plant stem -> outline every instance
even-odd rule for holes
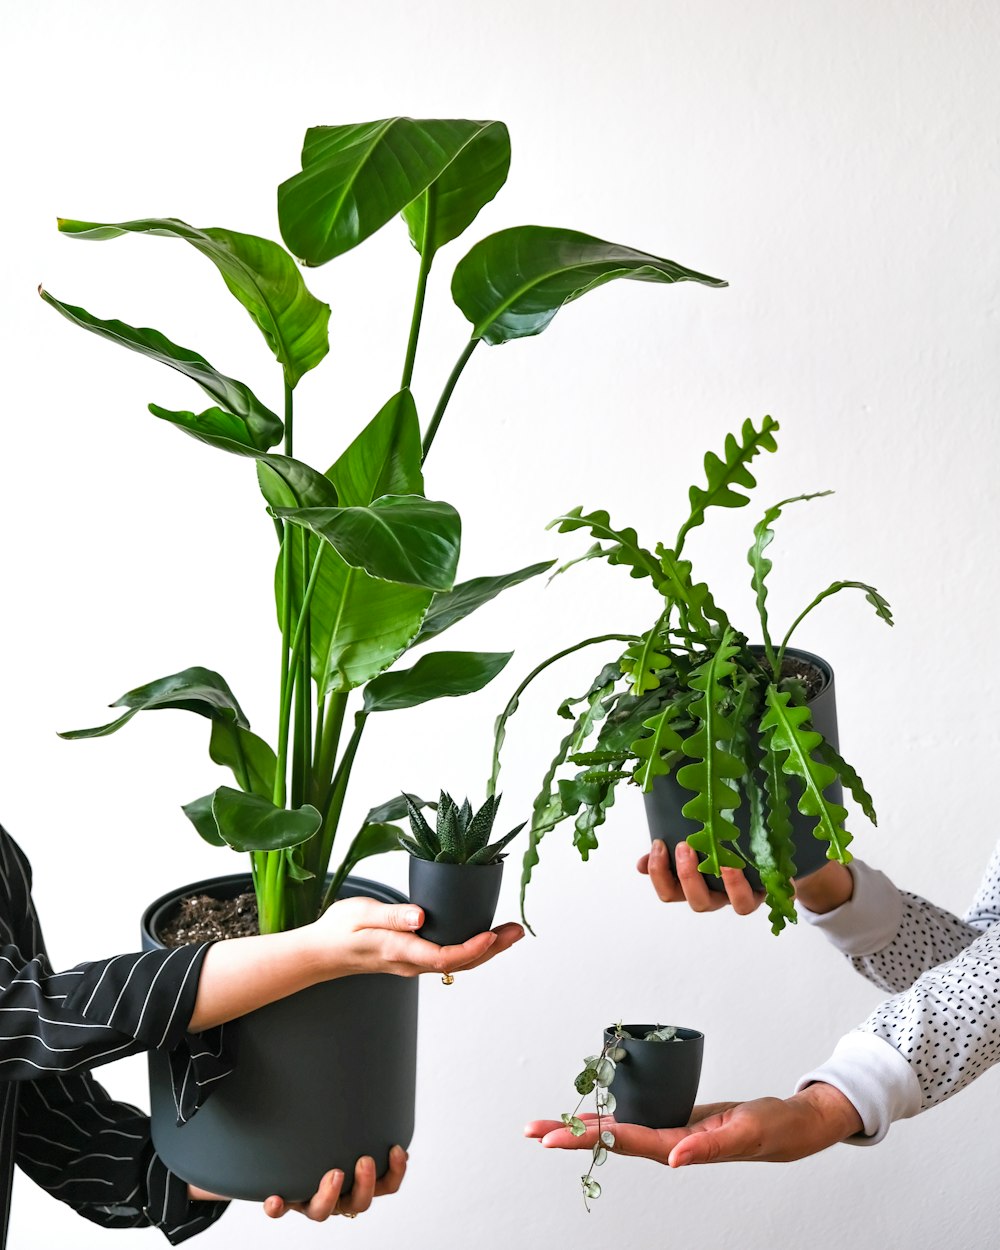
[[[327,704],[323,728],[318,727],[317,762],[315,774],[316,805],[323,811],[328,799],[328,789],[331,784],[336,756],[347,706],[348,696],[347,692],[339,692],[334,694]]]
[[[295,719],[292,776],[292,805],[296,807],[307,801],[310,772],[310,757],[312,730],[312,697],[310,632],[311,614],[309,600],[316,581],[310,577],[296,629],[296,637],[299,641],[297,658],[294,638],[291,663],[297,664],[297,676],[295,686]],[[299,528],[299,584],[305,584],[309,562],[310,536],[304,528]],[[321,541],[316,560],[316,574],[324,545]]]
[[[472,337],[466,345],[450,375],[436,407],[423,442],[423,462],[426,459],[452,394],[459,378],[480,339]]]
[[[283,806],[293,690],[301,683],[295,677],[301,677],[298,660],[303,651],[303,644],[309,617],[310,604],[318,577],[326,544],[320,542],[303,596],[300,610],[291,644],[286,650],[281,695],[278,747],[278,762],[275,779],[275,795],[278,791],[279,775],[281,780],[282,802],[274,798],[275,806]],[[289,583],[286,579],[285,586],[286,601],[290,602]],[[286,551],[291,549],[290,536],[286,536]],[[308,686],[308,674],[305,682]]]
[[[400,389],[410,388],[416,352],[428,278],[435,250],[431,247],[431,239],[433,234],[436,202],[431,186],[424,193],[424,226],[420,254],[420,265],[410,330]]]
[[[329,804],[324,814],[324,822],[321,833],[320,864],[323,872],[317,874],[322,880],[325,876],[344,803],[353,764],[368,715],[362,711],[355,713],[355,728],[340,760],[330,793]],[[336,900],[333,886],[337,883],[335,878],[323,899],[320,914]]]
[[[492,761],[492,769],[490,778],[487,784],[487,795],[492,796],[495,792],[500,769],[500,751],[504,740],[507,722],[517,709],[520,698],[528,686],[547,668],[561,659],[589,646],[611,641],[635,642],[639,640],[637,635],[606,634],[586,639],[554,654],[533,669],[519,685],[496,722]]]
[[[272,797],[275,806],[284,807],[286,799],[286,783],[288,732],[287,716],[284,709],[290,700],[289,678],[294,684],[294,672],[290,673],[289,650],[291,625],[292,589],[292,553],[291,526],[286,522],[283,527],[281,539],[282,587],[281,623],[281,652],[279,741]],[[292,452],[293,390],[286,381],[284,390],[285,402],[285,453],[290,456]]]

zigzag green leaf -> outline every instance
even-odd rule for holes
[[[714,622],[721,630],[729,626],[729,620],[724,611],[715,604],[714,599],[706,583],[693,583],[691,562],[679,559],[676,552],[670,550],[660,543],[655,550],[667,582],[661,588],[661,593],[670,593],[684,608],[683,622],[693,628],[695,636],[701,641],[716,636],[709,622]]]
[[[835,582],[814,598],[812,602],[802,611],[789,628],[779,648],[778,661],[780,662],[795,630],[805,617],[823,601],[845,589],[852,588],[864,591],[866,600],[873,606],[878,617],[890,626],[894,624],[891,608],[888,602],[873,586],[862,582],[845,580]]]
[[[671,665],[671,656],[657,649],[660,639],[660,621],[652,629],[646,632],[638,642],[632,644],[627,648],[619,662],[621,672],[631,677],[631,692],[635,695],[640,695],[648,691],[656,689],[660,686],[660,673]]]
[[[790,706],[790,694],[769,686],[767,692],[768,710],[760,723],[762,732],[770,733],[769,742],[772,750],[784,755],[782,767],[784,772],[799,779],[804,788],[798,802],[799,813],[817,819],[813,836],[829,842],[828,857],[847,864],[852,858],[846,847],[853,838],[844,826],[848,813],[844,807],[827,799],[823,791],[836,779],[836,770],[813,756],[822,739],[821,735],[807,726],[811,716],[808,707]]]
[[[763,824],[754,817],[754,803],[751,798],[750,848],[765,890],[772,931],[777,936],[788,921],[794,923],[798,920],[794,905],[794,889],[792,882],[795,872],[793,834],[790,816],[788,784],[784,769],[784,753],[774,748],[773,733],[767,732],[763,742],[763,766],[767,803]]]
[[[687,532],[703,523],[706,511],[710,506],[729,507],[742,507],[749,502],[748,496],[734,488],[739,487],[749,490],[756,486],[756,480],[747,466],[762,450],[773,452],[778,448],[773,434],[779,429],[779,424],[769,416],[764,416],[759,431],[748,418],[743,424],[740,442],[732,432],[726,436],[723,461],[713,452],[707,452],[704,460],[707,488],[691,485],[689,493],[691,513],[680,529],[674,547],[675,552],[680,555]]]
[[[772,568],[772,561],[763,553],[773,540],[775,534],[770,527],[781,517],[784,508],[796,502],[803,502],[833,494],[827,490],[786,498],[769,508],[754,529],[754,542],[749,551],[747,558],[752,570],[751,584],[755,594],[766,655],[769,663],[774,666],[775,658],[768,628],[766,605],[767,590],[766,579]]]
[[[683,741],[683,751],[695,761],[678,770],[677,780],[685,788],[696,793],[684,806],[681,814],[700,823],[701,828],[687,838],[688,843],[704,856],[698,871],[719,876],[723,866],[743,868],[743,860],[723,843],[735,840],[736,832],[731,813],[740,805],[740,793],[734,782],[743,775],[745,765],[728,750],[733,738],[732,722],[722,711],[722,703],[733,694],[731,683],[736,669],[732,659],[740,649],[732,641],[732,631],[727,628],[716,651],[693,672],[688,684],[703,695],[690,709],[698,724],[695,732]]]
[[[683,752],[683,742],[671,723],[678,716],[680,709],[676,703],[669,703],[657,715],[643,722],[643,727],[651,732],[647,735],[638,739],[632,744],[632,751],[643,761],[635,771],[634,780],[646,794],[652,790],[655,777],[669,775],[673,762],[664,758],[664,754]]]
[[[588,529],[595,539],[611,539],[615,545],[599,552],[592,547],[587,556],[604,555],[611,564],[620,564],[629,567],[633,578],[650,577],[659,588],[664,576],[653,554],[639,545],[637,535],[634,529],[617,530],[611,525],[609,513],[603,509],[586,515],[579,506],[555,518],[546,528],[556,527],[559,533],[571,532],[582,528]]]
[[[865,815],[875,827],[878,824],[872,798],[860,776],[852,766],[824,739],[816,749],[816,753],[826,763],[832,767],[842,783],[848,790]]]

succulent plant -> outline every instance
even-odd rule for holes
[[[501,862],[504,847],[524,828],[524,822],[493,843],[489,841],[500,800],[499,796],[490,796],[475,815],[467,798],[460,807],[447,792],[442,791],[437,808],[436,829],[431,829],[413,796],[404,794],[408,812],[411,834],[399,833],[399,844],[414,857],[439,863],[484,866]]]

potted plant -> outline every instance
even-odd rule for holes
[[[280,664],[279,715],[272,742],[256,734],[228,682],[217,672],[198,666],[137,686],[115,701],[123,713],[109,724],[64,735],[71,738],[107,736],[144,711],[181,708],[210,722],[209,754],[235,781],[185,805],[185,813],[205,840],[249,855],[249,874],[197,885],[217,897],[253,885],[261,933],[307,923],[346,890],[398,900],[396,892],[347,876],[365,857],[397,848],[403,800],[376,805],[329,871],[354,762],[370,717],[480,690],[505,666],[510,653],[426,650],[426,644],[502,592],[546,570],[546,562],[457,583],[461,524],[456,509],[425,492],[425,463],[460,375],[480,343],[495,345],[541,333],[565,303],[614,278],[726,285],[668,260],[564,229],[523,225],[481,239],[454,268],[451,293],[473,330],[423,427],[410,388],[430,270],[439,250],[466,230],[507,179],[510,137],[500,121],[392,119],[309,129],[299,170],[278,188],[278,220],[284,244],[223,228],[197,229],[173,217],[114,223],[59,220],[62,234],[87,241],[148,234],[183,241],[209,260],[263,335],[281,370],[281,403],[266,403],[245,385],[156,330],[102,319],[41,289],[42,298],[75,325],[182,373],[209,395],[210,408],[177,412],[151,403],[151,414],[212,448],[252,463],[279,541],[275,578]],[[166,1058],[153,1056],[153,1139],[166,1162],[201,1187],[244,1197],[310,1195],[321,1172],[336,1164],[350,1174],[357,1154],[369,1153],[384,1164],[389,1143],[409,1141],[413,1118],[417,986],[390,976],[334,982],[246,1017],[239,1026],[244,1061],[195,1118],[179,1128],[166,1089]],[[395,392],[324,472],[295,457],[296,386],[327,355],[329,306],[308,290],[296,261],[318,267],[354,248],[400,214],[419,257],[410,329]],[[156,905],[147,912],[145,941],[158,942]],[[381,1041],[358,1057],[358,1035]],[[195,888],[183,885],[163,901],[176,903]],[[293,1079],[308,1065],[306,1092]],[[424,648],[407,667],[400,662],[414,648]]]
[[[755,527],[748,557],[761,641],[754,643],[734,625],[704,582],[697,582],[683,548],[688,534],[702,524],[710,507],[744,507],[756,482],[748,466],[760,451],[775,452],[778,423],[766,416],[758,428],[750,421],[726,439],[723,456],[705,456],[706,485],[690,487],[690,511],[671,546],[660,542],[653,553],[640,545],[635,530],[613,527],[607,512],[569,511],[551,523],[563,532],[587,529],[598,541],[584,556],[627,567],[632,577],[649,579],[660,597],[655,623],[642,635],[605,635],[578,643],[543,662],[521,683],[497,724],[491,785],[495,787],[506,726],[528,684],[551,663],[584,647],[614,639],[629,643],[619,660],[604,667],[581,698],[564,701],[559,713],[572,721],[535,802],[522,874],[522,908],[542,837],[564,819],[575,817],[574,841],[585,861],[597,845],[596,830],[604,821],[620,780],[638,784],[645,796],[652,836],[674,845],[683,838],[700,854],[699,868],[718,889],[722,867],[746,869],[754,885],[764,889],[774,934],[796,919],[792,878],[818,869],[827,858],[850,862],[842,786],[847,787],[871,822],[876,820],[873,802],[856,770],[839,755],[832,669],[824,659],[788,646],[796,629],[820,602],[845,589],[860,589],[883,621],[892,625],[890,606],[874,587],[858,581],[836,581],[814,597],[777,642],[771,633],[766,604],[773,525],[788,506],[831,493],[824,491],[783,500],[768,509]],[[567,761],[580,769],[571,778],[556,778]]]
[[[583,1102],[592,1092],[595,1096],[595,1111],[590,1118],[596,1130],[590,1166],[581,1179],[585,1204],[601,1196],[602,1188],[594,1176],[595,1168],[603,1165],[616,1140],[611,1115],[617,1123],[641,1125],[652,1128],[673,1128],[687,1125],[697,1096],[703,1056],[704,1035],[695,1029],[655,1024],[617,1024],[605,1028],[601,1052],[586,1058],[584,1067],[573,1083],[581,1097],[574,1111],[562,1114],[563,1125],[576,1137],[584,1135],[588,1125],[579,1115]]]
[[[491,927],[502,881],[504,848],[524,828],[524,822],[493,843],[489,842],[500,798],[491,795],[474,815],[468,799],[459,807],[447,792],[442,791],[437,805],[436,826],[432,829],[422,814],[419,801],[405,794],[411,834],[399,833],[399,843],[409,854],[409,898],[423,909],[426,919],[419,932],[421,936],[440,945],[458,945]]]

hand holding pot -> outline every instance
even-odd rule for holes
[[[764,899],[764,893],[753,891],[743,872],[738,869],[722,867],[722,875],[725,892],[710,890],[705,877],[698,869],[698,855],[684,840],[675,847],[676,876],[671,866],[665,843],[657,838],[652,843],[650,853],[639,860],[637,866],[639,872],[649,877],[659,899],[663,902],[687,902],[692,909],[699,913],[713,911],[731,905],[738,915],[752,914]]]
[[[721,1103],[696,1107],[687,1127],[675,1129],[653,1129],[631,1124],[616,1124],[612,1117],[601,1116],[601,1129],[612,1129],[616,1138],[613,1153],[642,1157],[676,1168],[690,1164],[737,1161],[790,1162],[818,1152],[863,1130],[861,1118],[853,1104],[835,1087],[818,1082],[787,1099],[764,1098],[742,1103]],[[525,1126],[525,1136],[539,1141],[546,1148],[592,1150],[598,1133],[596,1115],[581,1116],[588,1128],[577,1138],[558,1120],[535,1120]]]
[[[264,1203],[265,1214],[272,1218],[280,1218],[289,1211],[295,1211],[316,1222],[323,1222],[331,1216],[339,1214],[352,1217],[368,1209],[373,1198],[397,1192],[404,1178],[408,1155],[398,1144],[389,1153],[389,1168],[383,1176],[377,1178],[374,1160],[369,1156],[359,1159],[355,1168],[354,1181],[350,1195],[341,1198],[345,1174],[337,1168],[324,1175],[314,1196],[307,1202],[286,1202],[277,1195],[270,1196]],[[189,1184],[188,1190],[191,1200],[226,1201],[224,1196],[211,1193]]]
[[[470,969],[486,962],[507,949],[525,935],[520,924],[508,923],[473,937],[461,945],[439,946],[415,935],[424,922],[423,910],[412,904],[388,904],[365,898],[347,898],[336,903],[309,928],[330,968],[329,977],[368,973],[388,973],[408,978],[430,972],[444,973]]]

